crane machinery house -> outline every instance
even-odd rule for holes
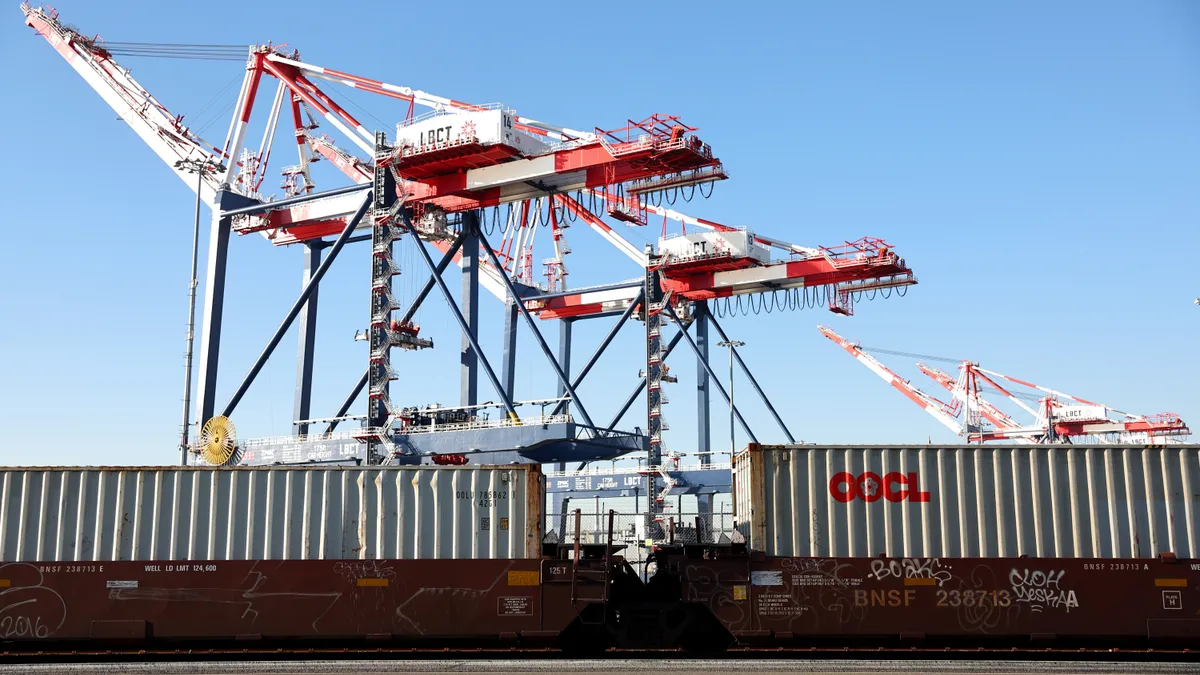
[[[435,111],[416,118],[410,122],[397,124],[396,133],[397,145],[402,148],[402,156],[467,147],[488,148],[495,146],[511,151],[505,154],[513,156],[530,156],[542,154],[550,150],[548,145],[516,129],[513,114],[498,108],[489,110],[447,113]],[[489,163],[502,160],[504,155],[495,155]]]

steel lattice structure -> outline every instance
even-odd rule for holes
[[[709,389],[731,402],[708,361],[709,326],[728,339],[708,303],[719,299],[766,298],[789,307],[821,304],[840,314],[853,314],[855,298],[867,291],[905,289],[917,281],[904,261],[884,240],[868,237],[833,247],[807,247],[684,214],[663,206],[663,198],[711,194],[711,186],[729,176],[710,146],[677,116],[656,114],[615,128],[584,131],[542,122],[496,104],[477,105],[304,62],[297,51],[265,45],[198,53],[245,61],[245,74],[225,140],[218,145],[202,139],[152,95],[116,59],[116,55],[145,56],[167,49],[92,39],[61,22],[55,10],[22,6],[26,23],[44,37],[161,159],[212,207],[197,388],[197,422],[232,413],[289,327],[301,320],[294,437],[244,443],[243,461],[257,463],[322,459],[407,463],[524,462],[582,464],[642,449],[650,454],[641,475],[651,498],[686,487],[676,453],[663,453],[663,384],[672,381],[665,360],[682,340],[698,361],[698,447],[702,470],[709,463]],[[303,245],[309,282],[225,407],[217,407],[216,394],[228,249],[232,234],[258,233],[276,246]],[[310,414],[316,296],[321,279],[346,245],[368,240],[372,249],[368,365],[337,412],[316,420]],[[390,384],[403,377],[403,367],[391,351],[433,348],[411,319],[436,287],[463,332],[461,401],[458,408],[405,408],[391,401]],[[576,390],[625,322],[644,321],[646,350],[642,379],[610,424],[593,420]],[[580,222],[644,271],[638,278],[583,288],[568,285],[566,228]],[[523,419],[513,398],[517,327],[524,320],[559,381],[551,413]],[[393,133],[368,129],[322,88],[329,83],[408,103],[407,113]],[[504,350],[498,370],[479,345],[478,291],[486,290],[505,304]],[[407,305],[395,297],[391,280],[402,271],[393,253],[396,241],[411,236],[430,277]],[[572,322],[607,316],[620,317],[590,359],[574,375],[570,366]],[[298,163],[280,168],[282,195],[264,189],[277,130],[289,116]],[[658,245],[638,249],[604,219],[646,228],[651,214],[664,220]],[[488,421],[479,414],[478,382],[481,372],[497,392],[504,418]],[[327,160],[350,184],[317,191],[310,165]],[[616,427],[645,388],[646,432],[630,433]],[[552,254],[542,261],[546,283],[535,282],[534,245],[539,228],[549,230]],[[362,430],[337,431],[363,390],[369,401]],[[262,142],[256,151],[245,143],[253,114],[267,107]],[[733,354],[790,443],[795,440],[737,353]],[[457,299],[441,275],[453,262],[463,271],[462,294]],[[537,325],[551,319],[560,321],[558,352],[549,346]],[[176,164],[190,160],[226,168],[192,177]],[[276,80],[275,95],[266,107],[258,93],[266,79]],[[503,230],[497,246],[487,239],[485,221]],[[748,438],[758,440],[738,411],[734,411]],[[187,45],[175,45],[167,55],[187,54]],[[667,232],[667,220],[679,222],[682,232]],[[336,138],[316,131],[322,124],[336,132]]]

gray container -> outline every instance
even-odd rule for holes
[[[387,467],[273,468],[31,468],[0,471],[0,561],[253,560],[317,559],[510,558],[539,557],[542,537],[542,475],[537,465],[495,467]]]
[[[773,556],[902,557],[1152,557],[1170,551],[1181,557],[1200,558],[1200,446],[1171,444],[1162,446],[751,446],[735,457],[735,515],[751,547]]]

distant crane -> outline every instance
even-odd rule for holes
[[[920,390],[885,366],[858,344],[847,340],[826,326],[818,326],[821,333],[841,347],[949,429],[969,442],[1007,441],[1032,444],[1055,443],[1155,443],[1178,442],[1190,435],[1190,431],[1178,414],[1168,413],[1146,416],[1125,413],[1095,402],[979,367],[977,363],[960,360],[958,378],[923,363],[916,366],[950,393],[950,401],[942,401]],[[982,397],[985,390],[1001,394],[1035,419],[1031,424],[1023,425]],[[1040,391],[1036,409],[1022,400],[1033,395],[1014,393],[996,380]],[[876,352],[915,356],[876,348]]]

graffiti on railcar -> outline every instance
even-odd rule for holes
[[[52,637],[61,628],[67,617],[66,603],[58,592],[45,586],[43,573],[37,566],[26,563],[10,563],[0,566],[0,585],[4,586],[0,593],[0,639],[42,639]]]
[[[339,591],[317,592],[282,591],[268,591],[264,589],[270,580],[265,570],[257,562],[244,579],[245,586],[239,588],[195,587],[174,588],[152,587],[109,588],[109,598],[114,601],[131,602],[137,601],[226,604],[243,608],[240,617],[253,625],[260,615],[259,605],[263,602],[277,600],[309,601],[315,603],[315,617],[310,624],[315,634],[322,634],[319,623],[342,597],[343,593]],[[290,612],[299,611],[299,606],[289,607]]]
[[[485,588],[451,587],[422,587],[415,589],[403,602],[398,602],[394,611],[394,620],[398,626],[407,626],[420,635],[429,635],[447,631],[447,627],[459,627],[479,624],[490,625],[494,617],[514,618],[519,617],[534,617],[537,601],[533,593],[537,583],[528,586],[525,577],[526,571],[536,577],[538,572],[515,570],[511,561]],[[511,595],[497,599],[494,604],[486,599],[500,592],[514,592],[514,588],[528,589],[528,595]]]
[[[955,612],[959,626],[963,631],[986,634],[990,633],[1001,627],[1007,627],[1012,624],[1016,608],[1011,591],[1006,588],[994,569],[987,565],[974,565],[969,574],[956,576],[952,583],[938,588],[936,608],[950,608]]]
[[[378,560],[363,560],[359,561],[339,561],[334,566],[334,572],[349,582],[356,583],[365,579],[385,579],[390,580],[395,578],[396,574],[392,565],[384,561]]]
[[[1054,570],[1046,571],[1026,568],[1022,569],[1013,568],[1009,575],[1012,592],[1016,602],[1025,604],[1036,614],[1048,609],[1062,609],[1069,613],[1072,608],[1078,608],[1079,604],[1075,590],[1063,586],[1062,582],[1065,575],[1065,570]]]
[[[928,580],[940,587],[953,578],[950,566],[944,565],[939,558],[903,558],[901,559],[875,559],[871,561],[871,573],[868,577],[881,581],[892,578]]]
[[[357,560],[353,561],[338,561],[332,571],[354,587],[349,591],[349,601],[353,608],[355,614],[361,614],[364,607],[371,606],[385,614],[390,611],[389,603],[394,603],[394,597],[389,593],[380,592],[395,580],[396,574],[391,564],[380,560]]]
[[[840,625],[862,622],[866,615],[866,609],[855,602],[855,588],[862,585],[863,581],[854,565],[835,559],[797,558],[782,558],[780,564],[788,583],[788,591],[794,604],[816,610],[793,618],[791,622],[802,619],[815,625],[820,625],[822,615],[832,615]]]

